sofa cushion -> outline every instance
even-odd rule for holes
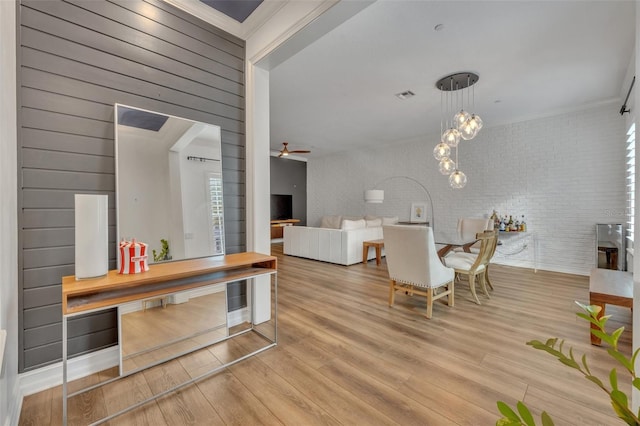
[[[366,227],[378,227],[382,226],[382,218],[378,218],[374,219],[366,219]]]
[[[370,215],[365,215],[364,218],[366,220],[372,220],[380,218],[378,216]]]
[[[321,220],[321,223],[320,228],[340,229],[341,227],[342,216],[338,215],[332,215],[328,216],[323,216]]]
[[[399,219],[397,216],[393,216],[395,217],[383,217],[382,220],[382,225],[394,225],[398,223]]]
[[[342,230],[349,230],[365,228],[366,226],[366,222],[364,219],[354,220],[343,219],[341,227]]]

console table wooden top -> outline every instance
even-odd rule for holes
[[[137,274],[119,274],[117,270],[110,270],[106,276],[77,281],[74,276],[65,276],[62,280],[62,305],[63,315],[73,314],[107,307],[136,300],[221,282],[230,282],[250,278],[263,273],[272,273],[277,271],[277,257],[253,252],[246,252],[222,256],[191,259],[150,265],[149,271]],[[174,281],[209,275],[205,280],[197,280],[172,284]]]

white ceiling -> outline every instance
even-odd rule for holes
[[[487,127],[575,110],[607,102],[618,112],[630,82],[623,82],[634,51],[635,25],[635,6],[633,1],[431,1],[379,0],[346,22],[270,71],[271,111],[271,149],[280,150],[282,141],[288,141],[290,149],[312,149],[308,157],[325,155],[353,148],[423,137],[435,146],[440,128],[440,91],[435,88],[435,82],[443,76],[460,71],[471,71],[480,75],[480,81],[475,86],[475,109]],[[412,90],[417,96],[401,101],[393,95],[406,90]],[[444,30],[434,31],[436,24],[444,24]]]

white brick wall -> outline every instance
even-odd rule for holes
[[[435,224],[439,231],[454,231],[459,217],[488,215],[495,208],[500,214],[525,215],[529,230],[536,233],[538,241],[538,269],[587,275],[595,261],[595,223],[625,222],[624,160],[625,121],[618,113],[619,106],[611,104],[576,112],[490,128],[486,126],[474,140],[462,142],[459,154],[461,168],[470,180],[463,190],[454,190],[449,187],[447,178],[439,173],[432,151],[438,139],[438,135],[407,141],[399,141],[388,147],[361,149],[308,161],[308,224],[317,225],[324,214],[358,215],[363,214],[396,215],[408,220],[411,202],[426,200],[421,187],[408,180],[398,179],[384,180],[392,176],[407,176],[421,182],[432,195],[435,213]],[[516,256],[501,256],[499,261],[511,265],[533,267],[533,252],[528,250]],[[385,203],[378,205],[363,203],[363,190],[375,188],[385,189]]]

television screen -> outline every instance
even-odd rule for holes
[[[280,220],[291,219],[293,218],[292,209],[292,195],[278,194],[271,194],[271,204],[270,208],[271,214],[271,220]]]

